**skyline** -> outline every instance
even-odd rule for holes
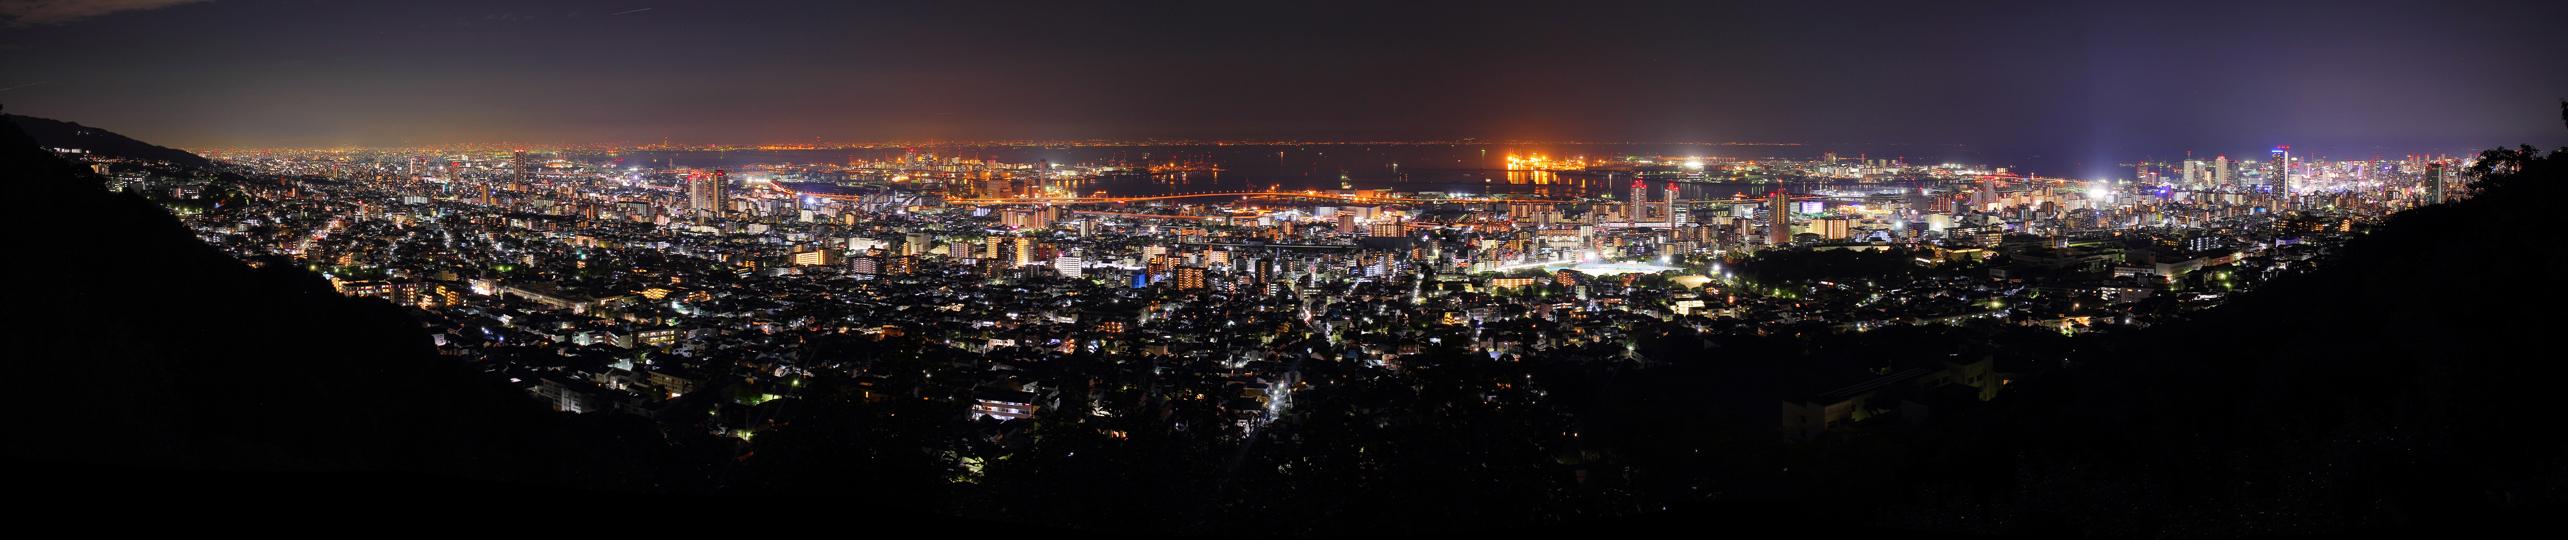
[[[525,144],[789,144],[826,141],[1090,139],[1543,140],[1794,143],[1813,146],[1952,145],[1993,148],[2060,175],[2109,176],[2115,162],[2287,146],[2335,156],[2464,153],[2494,138],[2551,146],[2560,137],[2541,118],[2568,72],[2519,69],[2510,51],[2556,50],[2563,38],[2535,27],[2556,4],[2508,3],[2424,7],[2365,4],[2154,5],[2143,8],[2085,5],[1715,7],[1634,3],[1592,8],[1126,5],[1110,8],[1029,4],[803,6],[686,2],[409,5],[311,5],[225,0],[44,22],[13,12],[0,53],[10,60],[0,96],[12,113],[68,119],[183,148],[406,146],[521,141]]]

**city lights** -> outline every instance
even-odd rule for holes
[[[2368,5],[1962,9],[1902,3],[1653,6],[1195,3],[1165,6],[826,3],[598,5],[451,13],[395,3],[154,2],[0,2],[10,64],[0,158],[22,200],[8,213],[14,268],[10,411],[31,470],[137,493],[169,490],[103,473],[209,468],[208,486],[382,499],[364,487],[267,481],[260,471],[359,470],[351,485],[430,474],[492,482],[694,499],[824,497],[835,512],[878,509],[1126,535],[1344,535],[1550,527],[1615,538],[1614,520],[1651,512],[1707,536],[1833,536],[1839,526],[1951,533],[2116,536],[2314,534],[2520,513],[2568,493],[2536,439],[2546,411],[2547,206],[2568,189],[2538,57],[2487,52],[2556,50],[2555,8]],[[857,515],[860,530],[970,531]],[[1744,530],[1742,515],[1778,521],[1779,534]]]

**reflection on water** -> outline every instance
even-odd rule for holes
[[[820,164],[835,166],[915,156],[934,156],[937,161],[1020,163],[1047,162],[1061,166],[1117,167],[1124,171],[1053,183],[1063,191],[1086,195],[1143,196],[1212,191],[1384,190],[1469,196],[1511,194],[1560,199],[1622,194],[1632,183],[1629,173],[1541,170],[1526,162],[1510,162],[1511,154],[1557,156],[1553,163],[1583,163],[1627,156],[1716,157],[1733,159],[1773,157],[1775,152],[1803,153],[1794,147],[1731,147],[1680,145],[1598,145],[1550,148],[1491,145],[1418,145],[1372,146],[1349,145],[1268,146],[1079,147],[1063,148],[1011,147],[813,150],[764,150],[709,152],[640,151],[590,158],[592,162],[650,169],[678,166],[740,170]],[[1691,200],[1755,197],[1771,192],[1777,185],[1686,183],[1680,186],[1681,197]],[[1784,187],[1798,193],[1848,184],[1794,182]],[[1653,192],[1663,191],[1668,179],[1648,180]]]

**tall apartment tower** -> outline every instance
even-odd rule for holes
[[[718,212],[720,200],[715,194],[715,182],[710,175],[702,174],[691,175],[692,205],[699,213],[707,213]]]
[[[707,180],[700,174],[690,173],[685,176],[685,183],[687,199],[687,207],[692,213],[710,210],[710,200],[708,188],[705,184]]]
[[[1627,219],[1635,228],[1646,219],[1646,205],[1648,198],[1648,190],[1644,181],[1636,177],[1630,189],[1630,199],[1627,203]]]
[[[1680,194],[1680,184],[1674,181],[1670,181],[1667,186],[1667,191],[1662,205],[1663,215],[1671,228],[1679,224],[1675,210]]]
[[[2267,183],[2275,195],[2286,201],[2290,201],[2289,164],[2288,146],[2278,146],[2271,151],[2271,167]]]
[[[1778,189],[1773,193],[1770,205],[1770,218],[1768,240],[1769,245],[1778,245],[1790,242],[1789,211],[1788,206],[1789,202],[1787,190]]]
[[[926,233],[907,233],[905,237],[899,253],[905,256],[923,255],[927,253],[933,236]]]
[[[515,149],[512,159],[513,174],[512,181],[516,190],[525,190],[527,185],[531,182],[533,167],[524,149]]]
[[[728,203],[727,188],[727,172],[717,169],[712,175],[693,174],[689,176],[689,200],[691,208],[698,211],[720,215],[729,213],[724,206]]]
[[[718,215],[730,215],[730,199],[728,191],[727,171],[720,169],[716,169],[711,177],[710,190],[713,205]]]
[[[2425,169],[2425,179],[2431,187],[2431,199],[2436,204],[2444,203],[2449,201],[2445,176],[2441,163],[2427,163]]]

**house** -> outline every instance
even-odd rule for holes
[[[1034,393],[1000,387],[983,387],[976,390],[972,395],[975,401],[971,409],[970,418],[993,417],[1005,420],[1030,418],[1037,407],[1032,404],[1035,399]]]
[[[888,400],[897,396],[905,397],[911,394],[913,389],[894,390],[892,385],[887,377],[874,374],[865,374],[856,377],[856,383],[857,391],[862,399],[868,402],[878,402]]]
[[[627,347],[642,347],[647,348],[658,347],[675,342],[686,333],[684,329],[671,327],[654,327],[635,330],[631,332],[631,344]]]
[[[636,379],[639,385],[649,387],[668,392],[673,397],[693,392],[700,382],[701,377],[690,374],[681,369],[663,368],[656,368],[647,370],[638,370]]]
[[[638,411],[637,403],[632,403],[627,394],[602,387],[590,382],[553,374],[536,375],[535,384],[529,389],[538,399],[552,406],[555,410],[578,413],[599,412]]]
[[[1993,359],[1985,358],[1970,363],[1940,362],[1938,367],[1919,367],[1897,370],[1863,382],[1797,399],[1786,400],[1782,407],[1781,424],[1787,435],[1799,440],[1813,440],[1833,427],[1905,410],[1923,410],[1922,405],[1914,406],[1902,403],[1909,397],[1924,395],[1937,389],[1957,384],[1978,389],[1977,398],[1983,401],[1991,397],[2003,383],[1992,369]]]

